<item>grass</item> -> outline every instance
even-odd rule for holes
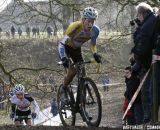
[[[30,37],[27,37],[26,32],[23,32],[21,38],[20,39],[31,39],[29,38],[33,39],[31,38],[41,39],[45,39],[45,38],[54,40],[63,38],[63,36],[64,36],[62,31],[58,31],[60,32],[57,32],[57,36],[53,36],[50,38],[47,37],[47,33],[45,32],[40,32],[40,35],[35,37],[34,35],[33,37],[33,33],[30,33]],[[104,31],[100,31],[99,39],[100,38],[105,39],[109,39],[113,37],[120,36],[122,35],[122,32],[110,31],[112,32]],[[6,37],[5,32],[2,32],[1,37],[1,39],[7,39],[10,38],[8,39],[12,38],[10,35],[10,37]],[[16,31],[15,38],[15,39],[19,39],[19,37],[18,33]]]

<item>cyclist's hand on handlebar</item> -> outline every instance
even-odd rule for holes
[[[13,112],[10,113],[10,118],[13,119],[15,115],[15,113]]]
[[[65,68],[68,68],[69,66],[69,60],[65,57],[62,58],[62,63]]]
[[[102,63],[101,58],[101,56],[99,54],[95,53],[94,52],[93,56],[96,62],[98,63]]]
[[[37,114],[36,113],[32,113],[31,115],[34,120],[37,116]]]

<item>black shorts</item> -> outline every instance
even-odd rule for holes
[[[21,123],[24,119],[25,121],[26,123],[28,119],[31,119],[31,110],[30,109],[27,111],[21,111],[17,109],[16,111],[15,120],[16,121],[20,121]]]
[[[83,61],[82,53],[81,52],[81,48],[79,48],[75,49],[67,45],[65,47],[65,51],[68,57],[72,59],[74,63],[78,62]]]

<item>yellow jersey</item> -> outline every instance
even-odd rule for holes
[[[99,29],[100,31],[99,27],[98,27],[95,25],[93,25],[92,29],[89,31],[85,31],[83,27],[83,23],[80,21],[75,21],[77,22],[73,22],[67,29],[65,33],[65,35],[69,36],[71,38],[69,39],[68,40],[66,44],[74,48],[80,47],[86,42],[89,40],[91,40],[91,44],[96,44],[96,41],[99,34]]]
[[[91,43],[91,49],[94,54],[96,51],[96,43],[99,33],[100,30],[98,26],[94,25],[93,26],[90,31],[85,31],[85,29],[84,29],[82,21],[76,21],[69,25],[69,26],[65,32],[65,36],[61,42],[60,40],[60,43],[58,47],[58,50],[61,58],[65,57],[66,56],[65,53],[65,45],[67,45],[73,48],[74,49],[81,47],[83,44],[89,40],[91,40],[90,45]]]

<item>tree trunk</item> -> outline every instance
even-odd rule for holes
[[[132,21],[135,17],[135,9],[133,5],[130,5],[131,15],[131,16]],[[134,28],[136,27],[132,26],[131,27],[131,34],[133,34],[135,30]],[[133,41],[133,37],[132,36],[134,35],[131,35],[132,42],[131,40],[132,45],[134,45]]]
[[[56,23],[55,19],[54,21],[53,19],[54,28],[53,29],[53,35],[56,36],[57,36],[57,33],[58,29]]]
[[[65,31],[69,25],[70,23],[71,14],[71,10],[70,7],[69,7],[65,5],[63,7],[63,32],[65,32]]]
[[[73,8],[74,13],[73,14],[73,21],[81,20],[79,19],[81,18],[80,11],[80,0],[75,0],[75,4]]]

